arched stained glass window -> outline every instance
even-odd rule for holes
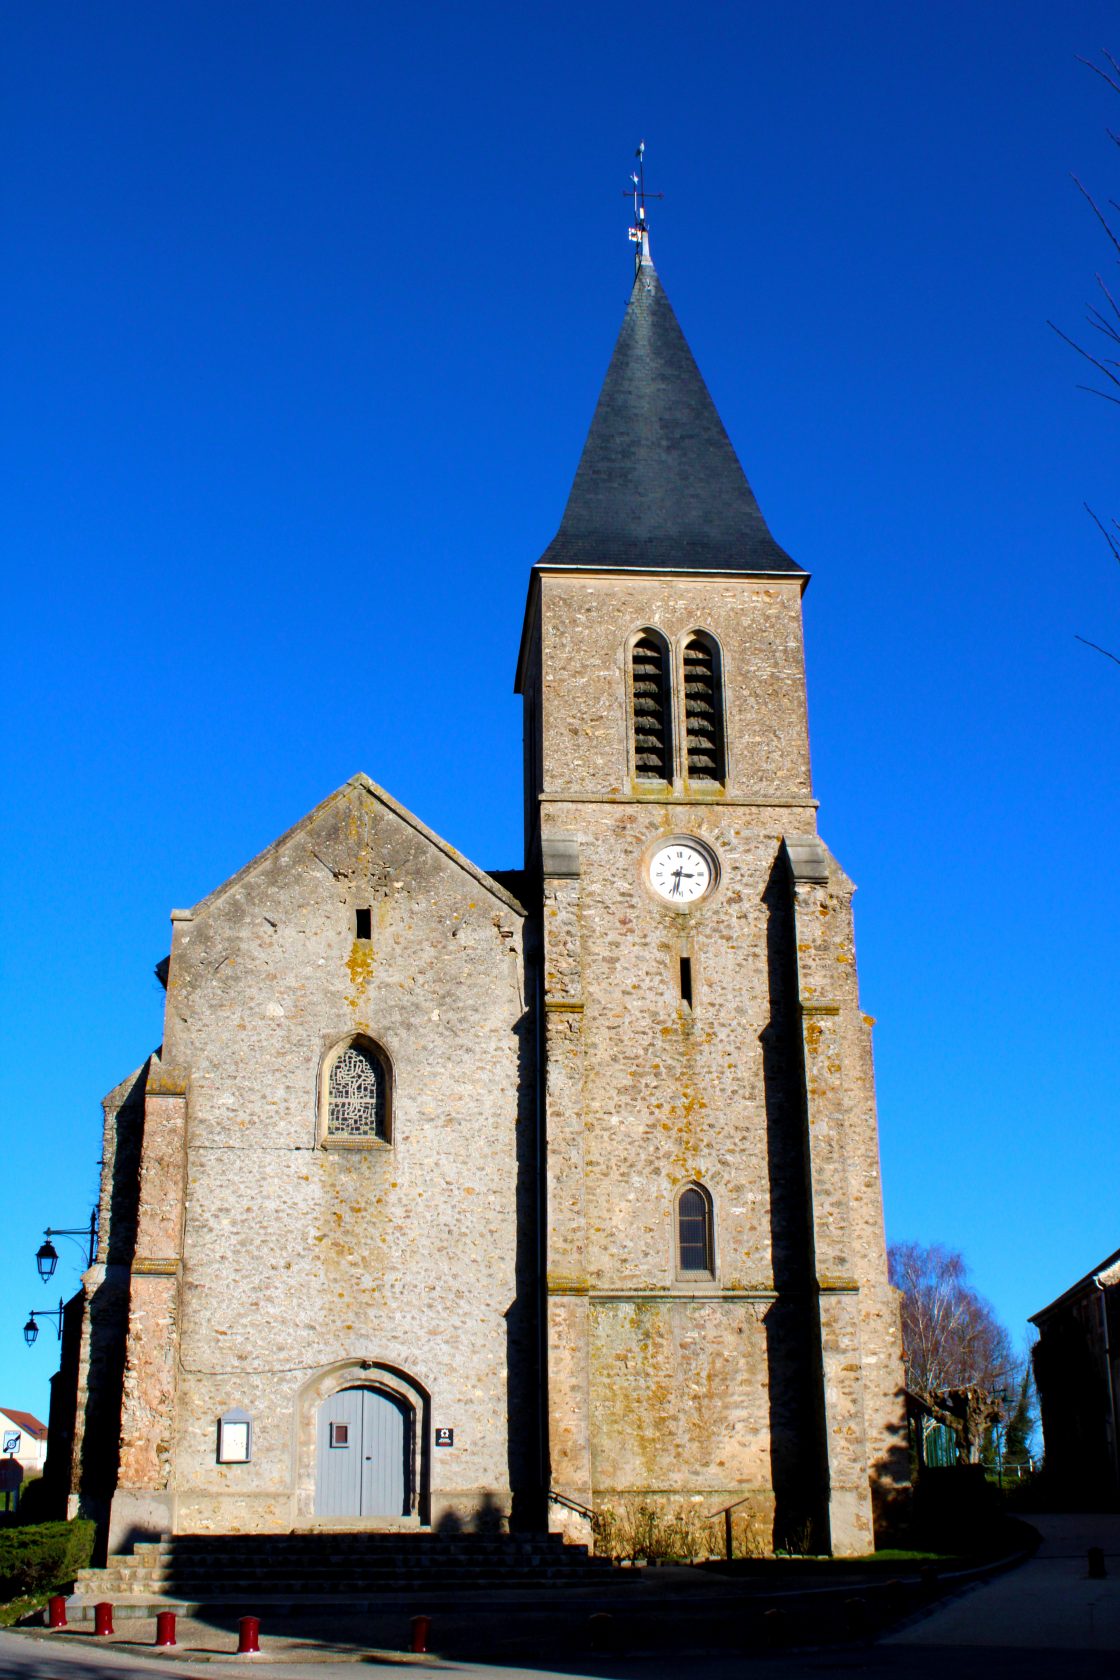
[[[655,631],[642,631],[633,644],[631,654],[633,748],[635,776],[641,780],[672,781],[672,736],[668,646]]]
[[[690,1186],[681,1193],[677,1203],[678,1268],[681,1275],[713,1276],[711,1201],[705,1190],[697,1186]]]
[[[330,1068],[327,1087],[325,1136],[329,1140],[387,1139],[387,1078],[385,1064],[373,1049],[359,1043],[350,1043],[339,1053]]]
[[[683,653],[684,700],[687,775],[690,780],[722,783],[726,779],[722,685],[718,647],[711,637],[699,632],[686,642]]]

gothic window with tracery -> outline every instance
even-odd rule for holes
[[[327,1082],[325,1135],[328,1140],[350,1140],[387,1139],[387,1077],[385,1064],[373,1049],[358,1043],[350,1043],[338,1054],[330,1068]]]

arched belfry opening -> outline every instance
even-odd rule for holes
[[[726,758],[722,671],[719,647],[714,638],[703,631],[688,637],[683,649],[683,709],[684,713],[686,772],[689,782],[723,784],[726,778]]]
[[[635,778],[640,781],[671,782],[673,778],[673,739],[669,648],[665,639],[657,630],[645,629],[634,638],[631,648],[631,695],[632,753]]]

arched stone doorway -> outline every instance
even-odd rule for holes
[[[352,1357],[316,1371],[300,1388],[296,1408],[294,1447],[295,1496],[292,1516],[297,1527],[423,1527],[430,1521],[431,1397],[420,1379],[392,1363]],[[331,1424],[344,1426],[346,1435],[335,1434],[336,1446],[331,1446]]]
[[[319,1402],[316,1432],[316,1479],[315,1516],[323,1518],[397,1519],[410,1516],[413,1506],[413,1480],[415,1411],[403,1395],[375,1385],[357,1385],[343,1388]]]

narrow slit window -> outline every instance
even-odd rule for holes
[[[357,940],[370,940],[372,936],[372,912],[370,907],[355,909],[355,921],[356,927],[355,936]]]
[[[669,664],[666,645],[660,636],[645,631],[634,642],[631,656],[634,765],[637,779],[671,782],[672,778],[672,750],[671,711],[669,700]]]
[[[679,980],[681,1001],[691,1009],[693,1002],[693,986],[691,957],[681,956],[679,960]]]
[[[708,636],[696,635],[688,641],[683,652],[684,696],[687,771],[690,781],[723,783],[725,776],[724,730],[721,675],[718,651],[714,642]]]
[[[705,1191],[693,1185],[682,1192],[677,1205],[679,1273],[683,1276],[713,1276],[711,1202]]]

